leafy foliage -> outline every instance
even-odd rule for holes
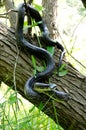
[[[1,119],[0,125],[0,129],[7,130],[41,130],[41,129],[45,130],[49,129],[50,130],[63,130],[60,126],[55,124],[55,122],[48,117],[42,112],[41,111],[41,110],[43,106],[42,102],[41,104],[40,102],[39,108],[38,110],[34,105],[33,105],[29,103],[19,95],[17,96],[16,97],[16,93],[11,89],[4,84],[2,84],[2,92],[5,88],[5,90],[0,101],[0,121]]]
[[[65,70],[66,64],[62,64],[60,68],[59,69],[59,76],[62,77],[60,76],[65,76],[68,72],[68,70],[66,68]]]

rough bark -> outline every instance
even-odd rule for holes
[[[9,20],[10,22],[10,26],[14,28],[15,28],[16,19],[16,15],[15,12],[11,11],[12,12],[8,13]],[[4,2],[5,8],[7,12],[12,9],[15,9],[13,2],[9,0],[3,0]]]
[[[74,112],[72,111],[76,111],[76,112],[75,115],[78,111],[78,113],[83,113],[81,112],[80,112],[82,108],[78,109],[77,108],[79,108],[77,103],[74,102],[76,101],[72,102],[71,101],[76,100],[77,100],[76,102],[81,100],[83,98],[80,98],[80,94],[83,95],[79,87],[79,86],[83,87],[82,86],[83,83],[80,83],[85,81],[81,81],[81,78],[80,80],[76,77],[79,76],[81,75],[79,73],[77,76],[77,72],[75,69],[73,73],[73,68],[68,69],[70,70],[68,74],[61,79],[63,83],[62,86],[64,86],[64,88],[69,85],[70,86],[66,89],[71,92],[68,93],[74,92],[73,93],[71,96],[75,96],[74,95],[76,96],[71,98],[73,99],[70,101],[68,102],[71,102],[71,106],[70,110],[72,108],[71,114]],[[51,33],[50,32],[50,36],[54,39],[54,38],[58,38],[58,30],[57,32],[58,21],[57,16],[58,18],[58,0],[43,0],[42,3],[42,4],[44,8],[44,10],[43,15],[46,22]],[[73,121],[73,119],[70,115],[69,113],[69,117],[72,123],[70,124],[72,125],[69,125],[69,129],[74,129],[72,130],[80,129],[82,128],[75,127],[78,125],[74,125],[79,123],[76,123],[75,119]],[[86,111],[84,111],[85,113],[84,112],[85,116],[84,116],[85,118],[84,123],[86,123]],[[84,87],[84,94],[85,94],[86,90],[85,85]],[[86,105],[86,100],[85,96],[83,97],[85,98],[84,102]],[[62,116],[64,114],[64,116],[66,116],[65,114],[65,110],[64,113],[62,112]],[[67,121],[64,120],[65,121],[61,122],[61,124],[65,124],[63,123]],[[64,126],[65,130],[68,129],[68,126],[67,128],[65,127]],[[85,3],[84,1],[84,5],[85,7]],[[85,128],[82,129],[86,129],[86,125]],[[83,3],[84,0],[82,0]],[[76,109],[77,109],[77,111],[75,110]],[[67,123],[69,122],[68,120]],[[83,89],[83,88],[80,88],[82,89]],[[72,90],[73,88],[73,92]],[[80,103],[79,101],[78,103]],[[65,117],[63,118],[65,119]],[[78,117],[74,117],[76,118]],[[65,83],[65,86],[64,85]]]
[[[43,17],[45,21],[46,22],[50,32],[50,37],[54,39],[56,39],[58,36],[57,26],[58,24],[56,18],[57,20],[58,13],[58,9],[57,11],[58,5],[58,0],[44,0],[42,1],[42,5],[44,8],[43,13]]]
[[[54,121],[58,122],[59,121],[59,124],[66,130],[70,128],[72,130],[86,130],[86,80],[85,76],[82,75],[68,63],[65,61],[63,61],[67,64],[68,74],[62,77],[57,77],[59,76],[55,75],[52,76],[50,81],[53,83],[57,84],[57,89],[61,90],[62,91],[69,92],[71,98],[72,99],[67,102],[62,102],[56,101],[51,99],[45,95],[42,94],[42,96],[40,100],[33,100],[35,99],[28,100],[38,107],[41,101],[44,105],[44,106],[42,110],[46,114],[51,117]],[[24,52],[26,51],[19,51],[19,54],[17,63],[17,67],[15,68],[17,54],[16,41],[14,33],[14,31],[10,29],[8,29],[0,23],[0,81],[3,81],[10,86],[14,86],[14,80],[13,82],[14,72],[14,67],[16,71],[15,72],[16,83],[17,89],[21,95],[26,98],[24,94],[24,85],[27,79],[32,76],[33,69],[30,56],[29,52],[28,55]],[[57,65],[57,59],[58,55],[57,51],[59,50],[56,50],[54,58]],[[54,106],[53,104],[54,101]],[[55,106],[55,110],[54,108]],[[55,111],[56,109],[56,113]],[[58,117],[58,121],[57,120]]]

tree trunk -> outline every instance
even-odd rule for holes
[[[85,8],[86,8],[86,0],[81,0]]]
[[[10,26],[14,28],[15,28],[16,18],[16,16],[15,12],[11,11],[12,12],[8,13],[9,20],[10,22]],[[7,12],[12,9],[16,9],[15,8],[12,1],[8,0],[3,0],[4,2],[5,8]]]
[[[68,102],[61,102],[57,100],[53,100],[51,99],[47,96],[42,94],[42,96],[40,100],[33,100],[35,99],[28,100],[38,107],[39,107],[40,103],[40,102],[44,104],[43,107],[42,111],[50,117],[57,123],[59,122],[62,127],[66,130],[70,129],[71,130],[86,130],[86,80],[85,76],[82,75],[68,63],[65,61],[63,61],[67,64],[68,74],[62,77],[57,77],[59,76],[55,75],[52,76],[50,81],[53,83],[57,84],[57,89],[63,91],[67,92],[70,94],[71,98]],[[5,27],[5,26],[0,23],[0,81],[3,81],[10,86],[14,86],[16,84],[17,89],[18,91],[22,96],[26,98],[24,94],[24,85],[27,79],[32,76],[33,67],[32,66],[31,59],[29,54],[28,52],[28,56],[25,51],[19,51],[19,55],[18,56],[17,48],[17,44],[13,30]],[[57,58],[58,56],[57,51],[59,50],[56,50],[54,57],[56,63],[57,65]],[[57,120],[58,117],[58,122]]]
[[[57,26],[58,24],[56,18],[57,20],[58,13],[58,9],[57,11],[58,7],[58,0],[42,0],[42,6],[44,7],[43,14],[44,21],[47,23],[47,27],[49,28],[50,33],[50,37],[54,39],[56,39],[58,36]]]

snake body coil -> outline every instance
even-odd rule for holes
[[[29,79],[27,81],[25,85],[25,93],[28,98],[40,98],[40,94],[36,91],[34,89],[34,85],[36,84],[37,86],[37,82],[40,82],[41,82],[41,80],[48,78],[51,76],[55,68],[55,63],[52,57],[49,52],[48,53],[45,49],[41,48],[38,47],[33,45],[27,41],[25,39],[23,35],[23,27],[24,23],[25,11],[25,6],[24,4],[20,4],[18,10],[18,16],[16,30],[16,37],[18,44],[19,45],[25,47],[28,51],[29,52],[37,56],[42,59],[46,62],[46,68],[43,72],[39,73],[35,76],[33,76]],[[40,29],[43,33],[42,39],[45,39],[45,41],[49,41],[50,43],[50,45],[54,43],[53,41],[49,39],[48,34],[48,30],[45,24],[42,22],[42,23],[38,25]],[[34,18],[36,22],[42,21],[42,18],[41,17],[37,11],[29,5],[27,3],[27,9],[28,9],[30,14],[32,18]],[[66,94],[63,92],[59,92],[61,91],[57,92],[58,94],[58,96],[60,96],[64,98],[65,98]],[[64,48],[59,44],[56,46],[61,49],[63,52],[64,50]],[[40,86],[45,87],[46,87],[46,84],[40,83],[39,83],[38,83],[38,87],[39,85],[40,84]],[[48,84],[48,86],[52,88],[53,87],[57,85],[53,84]],[[55,44],[57,44],[56,42]]]
[[[18,19],[17,23],[16,36],[18,43],[24,45],[22,46],[27,47],[28,51],[29,52],[30,52],[36,55],[41,58],[43,58],[46,62],[46,66],[47,64],[46,70],[41,73],[38,73],[36,77],[34,76],[30,78],[27,82],[25,86],[25,92],[27,96],[30,96],[31,93],[31,96],[37,96],[38,94],[37,92],[33,91],[34,83],[41,80],[41,79],[45,79],[45,78],[50,76],[52,73],[54,69],[55,65],[55,64],[52,57],[51,56],[46,50],[33,45],[31,43],[27,42],[23,36],[23,26],[24,22],[25,12],[24,4],[21,4],[18,11]]]
[[[62,62],[63,56],[65,52],[64,47],[57,41],[52,40],[49,36],[49,31],[46,25],[38,11],[34,8],[28,4],[27,5],[26,9],[28,10],[27,13],[28,17],[31,16],[34,20],[35,18],[35,20],[37,23],[42,33],[41,37],[40,35],[40,40],[45,44],[49,46],[58,46],[56,47],[62,51],[62,52],[59,59],[58,68],[60,67]]]

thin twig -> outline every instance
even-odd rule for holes
[[[58,32],[62,42],[63,43],[67,53],[69,54],[67,55],[69,55],[78,63],[85,69],[86,69],[86,66],[85,66],[79,61],[69,53],[68,49],[67,49],[65,44],[59,32]]]
[[[77,25],[76,25],[71,37],[73,37],[77,29],[82,22],[83,20],[86,16],[85,14],[80,20]],[[76,41],[76,37],[73,45],[71,49],[71,54],[72,54]]]
[[[9,11],[4,13],[0,14],[0,16],[3,15],[7,15],[12,12],[16,12],[17,14],[18,10],[10,9]]]
[[[13,77],[14,89],[15,89],[16,99],[18,99],[17,96],[17,92],[16,79],[16,71],[18,60],[19,54],[19,50],[17,45],[16,44],[17,53],[15,62],[14,66]],[[16,110],[17,112],[18,104],[18,100],[16,100]]]
[[[6,16],[0,15],[0,18],[8,19],[8,17]]]
[[[86,13],[80,20],[76,26],[72,34],[72,38],[74,36],[75,32],[83,20],[86,16]]]
[[[16,91],[17,91],[16,84],[16,71],[18,60],[19,54],[19,50],[17,45],[16,44],[17,53],[15,62],[14,67],[13,75],[13,79],[15,90]]]
[[[85,69],[86,69],[86,66],[85,66],[73,56],[67,51],[68,55],[69,55],[78,63]]]

